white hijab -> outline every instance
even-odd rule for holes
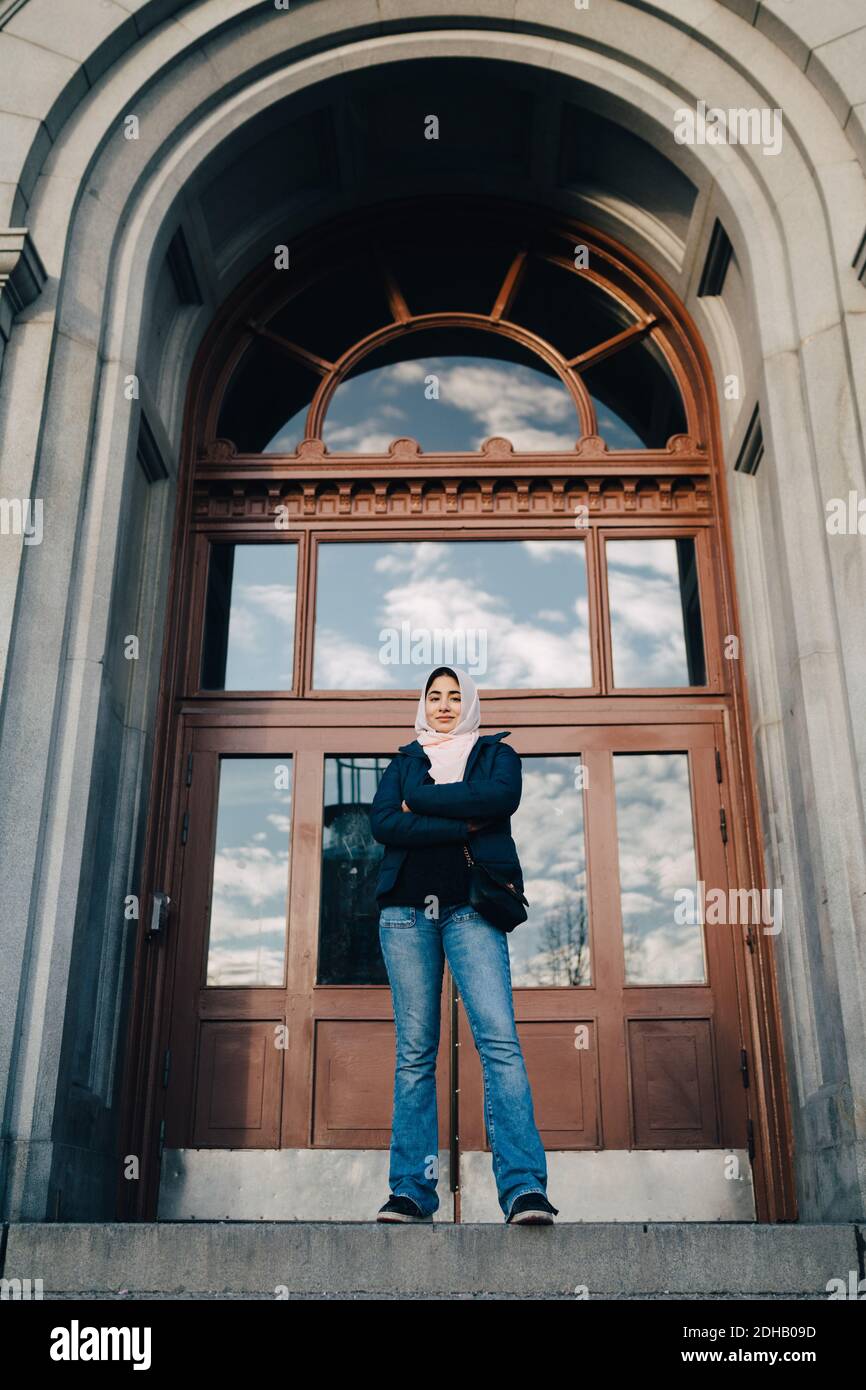
[[[461,691],[461,715],[454,729],[446,732],[433,729],[428,722],[425,709],[426,685],[422,686],[415,723],[418,742],[422,745],[430,760],[430,775],[435,783],[461,782],[469,755],[479,736],[480,714],[480,703],[476,685],[470,676],[458,668],[454,667]]]

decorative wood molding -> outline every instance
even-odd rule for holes
[[[514,448],[511,442],[507,438],[501,437],[491,437],[484,442],[481,447],[481,452],[483,456],[493,458],[511,457],[514,453]]]
[[[538,470],[544,473],[595,460],[614,473],[666,471],[673,457],[681,464],[709,468],[707,449],[687,434],[672,435],[664,449],[610,450],[603,437],[593,434],[579,437],[572,452],[517,452],[511,440],[496,436],[485,440],[478,452],[425,453],[417,439],[398,437],[390,443],[387,453],[369,454],[330,451],[321,438],[305,438],[292,454],[240,454],[231,439],[215,438],[199,446],[196,471],[198,477],[218,476],[220,468],[230,468],[232,476],[256,474],[263,477],[309,469],[320,464],[322,474],[360,475],[378,470],[392,461],[417,464],[419,475],[443,469],[465,476],[475,476],[514,460],[519,470]]]
[[[237,456],[237,450],[233,441],[222,438],[217,438],[200,447],[198,453],[199,459],[218,464],[233,461]]]
[[[594,434],[581,437],[575,444],[575,453],[582,458],[593,457],[608,453],[608,448],[606,442],[601,436]]]
[[[700,471],[665,476],[656,474],[558,476],[442,477],[419,479],[384,477],[356,479],[198,479],[194,486],[193,517],[211,521],[244,519],[263,520],[275,517],[278,506],[291,518],[314,518],[318,521],[375,518],[402,520],[409,517],[434,518],[448,516],[491,518],[516,517],[563,520],[581,506],[587,507],[590,518],[601,521],[615,517],[710,516],[712,506],[709,474]]]
[[[687,434],[677,434],[670,437],[666,446],[666,453],[694,455],[706,452],[704,447]]]
[[[416,458],[421,454],[421,449],[419,444],[415,439],[404,437],[393,440],[389,448],[389,455],[394,459]]]

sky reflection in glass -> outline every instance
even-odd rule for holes
[[[221,758],[206,984],[210,986],[279,986],[283,984],[291,819],[291,758],[270,756],[258,758]]]
[[[610,540],[605,543],[614,675],[616,687],[681,687],[690,685],[685,625],[677,552],[677,541],[673,538]],[[691,632],[692,641],[700,644],[700,613],[696,602],[689,622],[698,630]]]
[[[615,755],[614,763],[626,984],[678,984],[707,982],[702,929],[694,913],[691,921],[680,924],[674,919],[680,902],[674,897],[677,889],[687,889],[697,896],[697,874],[687,752]]]
[[[523,756],[523,792],[520,806],[510,821],[524,876],[525,894],[529,901],[528,920],[508,936],[514,987],[591,985],[590,955],[581,763],[579,755]]]
[[[581,432],[574,400],[559,378],[523,364],[478,356],[434,355],[380,366],[345,380],[337,388],[325,418],[322,438],[329,449],[339,452],[386,453],[394,438],[414,438],[425,452],[476,452],[489,437],[507,437],[517,451],[572,451]],[[611,449],[642,449],[644,443],[623,420],[597,400],[598,429]],[[294,452],[305,433],[307,408],[289,419],[265,447],[264,452]],[[431,396],[430,376],[438,378],[438,398]]]
[[[260,544],[211,544],[201,688],[233,690],[283,690],[292,688],[296,599],[297,543],[291,542]]]
[[[319,689],[415,689],[431,664],[459,664],[485,687],[557,688],[584,687],[592,684],[584,542],[570,537],[562,540],[349,542],[319,544],[313,686]]]

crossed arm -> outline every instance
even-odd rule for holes
[[[472,781],[441,784],[420,783],[409,792],[410,801],[403,802],[398,766],[395,757],[384,772],[371,807],[370,821],[373,837],[381,843],[407,847],[428,844],[463,842],[480,821],[511,816],[519,806],[522,789],[522,767],[520,757],[511,746],[499,743],[491,777]]]
[[[468,833],[467,821],[456,814],[417,814],[414,810],[404,811],[397,757],[394,758],[384,772],[371,805],[370,823],[373,836],[380,843],[410,848],[414,846],[464,842]]]
[[[419,784],[408,794],[407,801],[411,811],[419,813],[423,816],[456,817],[474,820],[503,818],[512,815],[519,806],[522,788],[522,764],[519,756],[510,745],[499,743],[494,761],[491,777],[464,782],[437,784]]]

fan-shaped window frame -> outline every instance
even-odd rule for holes
[[[263,266],[228,307],[223,325],[215,325],[222,340],[222,368],[204,413],[202,450],[206,453],[219,437],[223,405],[247,350],[257,341],[267,342],[319,378],[310,395],[303,440],[295,451],[265,454],[270,459],[295,457],[306,441],[321,442],[326,415],[337,389],[370,353],[398,339],[428,329],[469,329],[504,336],[535,354],[563,383],[575,404],[575,451],[585,454],[587,447],[620,458],[631,454],[639,458],[674,451],[704,451],[707,413],[702,378],[683,327],[650,280],[638,276],[590,229],[528,217],[526,209],[497,206],[497,229],[501,238],[510,234],[517,247],[488,313],[467,312],[456,305],[452,310],[414,314],[389,260],[389,250],[377,235],[377,222],[360,220],[358,234],[302,239],[286,272]],[[670,436],[664,445],[612,450],[599,432],[595,404],[581,373],[644,339],[653,344],[678,395],[687,428]],[[327,273],[338,274],[359,261],[369,262],[369,273],[380,276],[391,318],[330,360],[269,327],[298,295],[322,282]],[[594,285],[614,313],[628,321],[625,327],[570,358],[538,334],[508,317],[532,258],[541,259]],[[588,264],[576,264],[575,246],[585,247]],[[359,456],[357,451],[325,451],[340,457]],[[255,450],[244,456],[261,456],[265,451]],[[235,441],[224,441],[236,453]]]

